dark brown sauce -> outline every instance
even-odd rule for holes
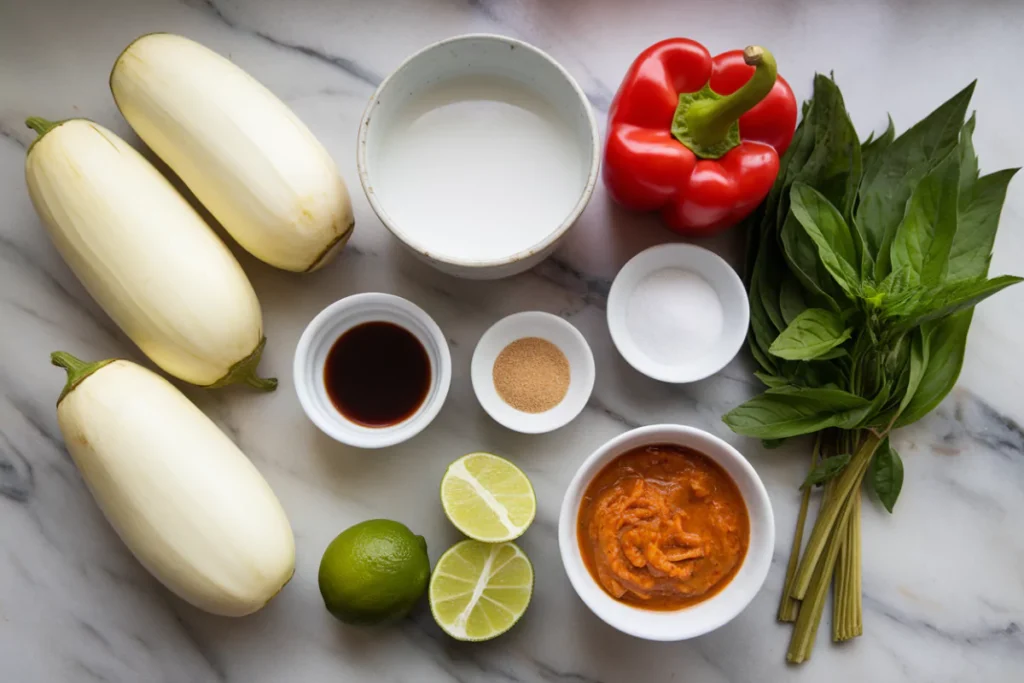
[[[423,403],[431,386],[432,372],[429,357],[423,345],[416,336],[404,328],[391,323],[378,321],[360,324],[344,332],[331,347],[325,362],[324,381],[329,398],[340,413],[348,419],[363,426],[379,428],[395,425],[411,417]]]

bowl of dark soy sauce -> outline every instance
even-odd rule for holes
[[[403,442],[423,430],[439,412],[447,396],[451,375],[451,359],[446,339],[435,321],[421,308],[401,297],[382,293],[365,293],[347,297],[327,307],[310,322],[297,345],[293,369],[295,386],[302,408],[318,428],[340,442],[360,448],[380,448]]]

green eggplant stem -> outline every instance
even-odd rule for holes
[[[212,384],[206,386],[209,388],[218,388],[233,384],[243,384],[261,391],[273,391],[277,386],[278,382],[277,378],[262,378],[257,375],[257,367],[267,340],[263,336],[259,343],[252,353],[236,363],[231,367],[226,375]]]
[[[59,125],[60,122],[55,122],[39,117],[28,117],[25,121],[26,126],[35,131],[40,137]]]
[[[91,363],[83,361],[66,352],[59,351],[51,353],[51,363],[55,366],[64,368],[67,372],[67,381],[56,403],[59,405],[61,401],[83,381],[98,370],[117,359],[108,359]]]
[[[740,143],[738,127],[739,118],[763,100],[773,90],[777,77],[777,64],[771,52],[761,46],[747,46],[743,54],[744,61],[755,68],[754,74],[743,86],[730,95],[721,95],[712,91],[709,85],[695,93],[682,93],[673,119],[672,134],[680,142],[689,148],[700,158],[718,158]]]

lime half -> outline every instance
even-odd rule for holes
[[[489,544],[466,539],[446,551],[439,560],[432,574],[428,591],[430,607],[436,622],[451,637],[464,641],[480,641],[492,639],[508,631],[526,611],[532,595],[534,578],[533,568],[525,553],[513,543]]]
[[[449,465],[441,484],[441,502],[447,517],[465,535],[475,540],[491,543],[510,541],[522,535],[533,521],[536,511],[536,497],[528,478],[520,469],[506,459],[487,453],[472,453],[458,459]]]

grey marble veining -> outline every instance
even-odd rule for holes
[[[704,382],[675,388],[642,378],[616,355],[606,328],[603,308],[611,277],[643,247],[673,239],[649,217],[631,215],[611,205],[601,188],[559,252],[532,272],[501,282],[469,283],[439,274],[411,258],[388,236],[362,195],[355,173],[355,132],[372,88],[409,53],[434,40],[473,30],[512,34],[548,50],[577,77],[602,119],[623,71],[640,49],[670,34],[688,35],[719,51],[761,41],[772,49],[799,97],[808,96],[812,73],[834,71],[861,133],[882,125],[888,110],[901,130],[976,76],[977,146],[983,171],[1024,164],[1019,46],[1024,6],[1012,0],[903,2],[899,0],[765,0],[761,2],[638,0],[400,0],[372,2],[333,0],[0,0],[0,681],[16,683],[63,681],[275,683],[297,681],[626,683],[684,681],[1020,681],[1024,676],[1024,420],[1024,366],[1019,351],[1024,288],[1008,290],[978,308],[960,385],[932,415],[894,438],[906,464],[906,483],[894,516],[869,503],[863,512],[865,636],[839,647],[828,642],[827,611],[812,661],[799,669],[783,664],[789,629],[773,620],[808,456],[805,443],[771,451],[728,433],[719,416],[757,389],[746,357]],[[127,553],[94,504],[63,448],[53,409],[63,375],[46,362],[49,351],[63,349],[91,358],[141,355],[94,304],[55,252],[30,206],[23,179],[27,115],[91,117],[137,143],[108,96],[106,77],[119,51],[135,36],[152,31],[180,32],[228,55],[287,101],[334,155],[352,190],[357,220],[355,238],[339,259],[321,272],[301,277],[271,269],[235,249],[261,299],[269,342],[262,368],[282,380],[276,394],[185,389],[255,461],[283,502],[295,529],[298,550],[296,578],[265,610],[234,621],[202,614],[168,594]],[[592,616],[572,592],[560,563],[554,532],[562,493],[578,463],[597,445],[631,426],[666,421],[694,424],[727,438],[749,456],[770,490],[779,532],[774,563],[764,590],[738,619],[711,635],[680,644],[651,644],[619,634]],[[373,516],[399,519],[427,537],[433,560],[457,538],[437,503],[437,484],[448,462],[474,449],[510,456],[530,474],[539,498],[538,518],[521,542],[537,568],[537,586],[530,610],[516,629],[489,644],[465,645],[447,639],[424,609],[396,628],[367,632],[340,625],[324,611],[315,581],[320,555],[331,538],[348,525]],[[291,354],[306,322],[326,304],[352,292],[389,291],[414,300],[434,316],[449,337],[455,370],[449,401],[434,425],[411,442],[378,454],[349,450],[317,432],[298,407],[290,377]],[[490,421],[474,400],[467,372],[474,343],[489,325],[506,314],[531,308],[555,312],[574,323],[591,343],[599,370],[593,398],[579,419],[550,436],[515,435]],[[1024,180],[1011,185],[992,271],[1024,273]],[[740,237],[728,234],[708,245],[736,263]]]

